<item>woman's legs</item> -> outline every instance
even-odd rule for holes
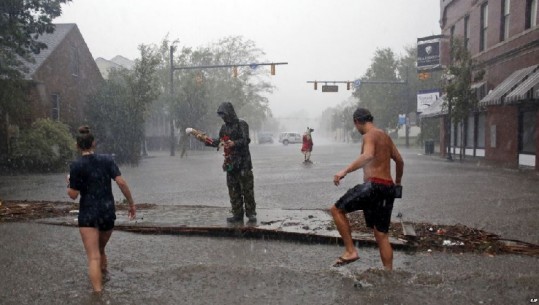
[[[92,285],[94,291],[99,293],[102,289],[102,279],[101,266],[100,243],[100,233],[97,228],[87,227],[80,227],[79,229],[82,241],[87,254],[89,275]]]
[[[105,274],[108,272],[107,268],[108,264],[107,257],[105,253],[105,248],[111,236],[112,232],[112,230],[108,230],[110,231],[99,231],[99,242],[100,262],[101,273]]]

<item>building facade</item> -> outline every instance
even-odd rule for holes
[[[16,122],[6,114],[0,115],[0,127],[2,136],[0,140],[0,155],[9,153],[10,144],[18,135],[18,130],[29,125],[39,118],[48,118],[63,122],[75,128],[82,122],[84,106],[91,94],[97,91],[102,84],[103,79],[97,66],[76,24],[55,24],[55,32],[44,34],[37,39],[48,46],[34,57],[35,62],[27,63],[28,72],[24,74],[28,89],[26,101],[29,110],[22,120]]]
[[[468,120],[460,124],[451,126],[451,137],[447,130],[441,131],[440,152],[447,153],[447,147],[449,143],[453,153],[484,157],[488,161],[510,167],[530,166],[539,171],[539,35],[538,0],[440,0],[440,22],[442,34],[445,38],[441,51],[442,65],[447,66],[451,60],[449,46],[451,39],[458,36],[465,44],[475,63],[473,89],[479,99],[479,106],[476,112],[470,114]],[[442,126],[448,126],[445,114],[442,119]]]

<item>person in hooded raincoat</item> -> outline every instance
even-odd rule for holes
[[[256,204],[254,196],[254,179],[249,145],[251,141],[249,135],[249,125],[243,120],[238,118],[233,106],[230,102],[224,102],[218,107],[217,114],[225,121],[220,130],[218,139],[213,139],[212,143],[206,143],[207,146],[217,147],[221,144],[224,148],[224,158],[223,169],[227,175],[227,184],[230,199],[232,216],[226,219],[229,222],[243,222],[244,215],[248,218],[249,222],[256,222]]]

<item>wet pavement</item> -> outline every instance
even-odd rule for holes
[[[408,254],[404,252],[395,252],[395,271],[389,274],[380,270],[380,263],[377,249],[370,247],[360,247],[361,260],[342,268],[333,268],[329,265],[342,252],[342,246],[310,244],[243,238],[211,238],[195,236],[145,235],[115,231],[107,248],[110,274],[103,297],[97,298],[92,296],[86,268],[86,258],[78,230],[70,227],[28,223],[0,223],[0,272],[2,276],[0,283],[0,301],[4,305],[43,304],[298,304],[519,304],[529,304],[531,299],[537,297],[539,277],[538,259],[533,257],[509,255],[489,257],[470,254],[453,254],[440,252]]]
[[[340,236],[334,225],[332,218],[327,211],[319,210],[257,209],[257,222],[249,222],[246,217],[243,222],[229,223],[225,219],[230,216],[227,208],[199,206],[170,206],[161,205],[147,209],[139,209],[136,220],[129,220],[126,211],[117,211],[117,219],[115,225],[117,230],[150,234],[171,234],[217,236],[235,236],[293,241],[313,242],[328,244],[340,244]],[[36,222],[47,224],[77,226],[76,210],[73,210],[68,216],[41,219]],[[354,231],[353,236],[356,245],[376,245],[373,235]],[[403,249],[407,247],[406,241],[393,238],[389,239],[395,249]]]
[[[342,247],[314,239],[311,243],[285,241],[267,237],[242,234],[231,237],[204,237],[199,234],[145,235],[119,231],[114,233],[108,248],[111,276],[102,298],[92,299],[86,273],[85,255],[77,228],[32,222],[0,224],[0,275],[0,298],[2,304],[329,304],[527,304],[539,295],[539,258],[520,255],[489,256],[438,252],[411,253],[395,251],[395,272],[388,274],[379,270],[381,266],[377,248],[359,246],[361,261],[339,269],[329,267],[342,252]],[[419,150],[402,149],[405,165],[403,198],[395,203],[393,218],[400,212],[406,221],[427,222],[442,224],[460,224],[485,230],[507,238],[539,243],[539,230],[537,206],[539,195],[539,176],[535,171],[503,169],[482,164],[481,160],[449,162],[434,156],[423,156]],[[345,178],[339,188],[331,185],[333,174],[359,155],[359,144],[324,144],[316,141],[311,165],[304,165],[297,145],[252,145],[258,217],[257,225],[243,225],[240,230],[279,231],[289,234],[312,235],[334,238],[335,231],[326,230],[329,217],[324,210],[349,188],[361,180],[362,174],[354,173]],[[154,153],[137,167],[120,167],[132,190],[137,203],[156,203],[156,209],[140,211],[136,222],[127,222],[124,214],[119,212],[118,227],[159,227],[179,230],[190,228],[239,230],[226,224],[229,206],[224,173],[220,170],[221,156],[215,150],[188,154],[187,158],[169,157],[166,152]],[[0,174],[0,198],[7,200],[37,200],[68,201],[65,191],[65,174],[5,176]],[[53,223],[63,222],[73,226],[75,216],[46,221]],[[115,186],[115,197],[121,201],[120,192]]]

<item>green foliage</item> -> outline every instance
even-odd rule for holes
[[[477,107],[478,101],[476,95],[472,93],[471,87],[473,67],[474,63],[470,53],[464,45],[461,39],[457,37],[452,39],[451,48],[452,62],[447,68],[444,74],[444,92],[446,92],[447,97],[445,107],[451,107],[451,118],[454,123],[460,123],[467,118],[471,111],[474,111]]]
[[[355,91],[353,95],[360,100],[361,106],[370,110],[374,117],[377,125],[382,128],[394,128],[397,122],[398,114],[406,112],[406,103],[402,101],[405,96],[405,86],[396,84],[371,84],[365,83],[361,85],[360,89]],[[387,48],[385,49],[377,49],[375,55],[369,68],[366,73],[361,79],[368,81],[390,81],[395,82],[402,81],[397,74],[398,60],[392,50]]]
[[[62,123],[48,119],[40,119],[32,124],[31,128],[23,131],[17,141],[10,159],[10,166],[15,169],[29,170],[41,172],[46,171],[65,171],[68,163],[74,157],[76,144],[69,130],[68,126]]]
[[[337,128],[344,128],[354,133],[354,128],[351,118],[351,113],[359,106],[369,109],[373,114],[376,125],[382,128],[394,129],[397,124],[398,114],[404,113],[409,114],[417,111],[417,91],[428,89],[435,89],[440,87],[441,72],[431,72],[429,80],[419,80],[416,74],[417,47],[405,47],[405,55],[399,58],[389,49],[378,49],[375,53],[369,68],[361,79],[365,81],[382,81],[397,82],[392,84],[370,84],[364,81],[359,90],[354,91],[353,96],[360,101],[350,105],[327,109],[322,116],[322,121],[331,122],[323,127],[328,131],[333,131]],[[435,133],[436,129],[431,131]]]
[[[170,46],[176,42],[171,42],[167,37],[161,42],[159,49],[160,62],[158,71],[160,87],[163,93],[151,108],[151,116],[155,118],[166,118],[169,122],[172,118],[182,135],[186,127],[192,127],[203,130],[214,136],[223,122],[216,114],[217,106],[224,101],[229,101],[234,104],[237,115],[247,121],[253,131],[262,128],[262,122],[271,115],[265,94],[272,92],[273,86],[263,79],[269,76],[269,72],[263,68],[238,67],[238,77],[233,77],[231,68],[175,70],[173,74],[174,89],[171,97],[170,92]],[[254,42],[238,37],[226,37],[207,47],[196,48],[184,47],[174,52],[174,67],[199,66],[254,63],[262,61],[263,52],[257,48]]]
[[[144,125],[148,110],[153,102],[157,99],[160,92],[157,74],[159,59],[155,50],[147,46],[141,45],[139,49],[141,53],[141,58],[136,60],[134,70],[123,69],[111,71],[109,78],[99,92],[90,98],[86,111],[87,122],[94,131],[99,143],[98,151],[115,155],[118,163],[138,164],[142,145],[144,138]]]
[[[72,0],[56,0],[40,1],[18,0],[2,0],[0,6],[0,79],[15,79],[22,78],[22,73],[26,70],[24,67],[24,62],[32,62],[32,55],[39,54],[41,50],[47,47],[44,43],[38,42],[36,38],[45,33],[52,33],[54,30],[53,19],[61,15],[61,4],[69,2]]]
[[[137,164],[140,153],[140,144],[137,133],[140,129],[136,125],[141,124],[140,119],[131,108],[131,93],[121,72],[114,72],[109,75],[110,79],[106,81],[100,91],[95,95],[90,98],[87,108],[85,112],[88,123],[97,140],[97,151],[101,153],[115,154],[117,163],[128,163]]]
[[[434,140],[435,142],[439,142],[440,138],[440,127],[439,118],[434,118],[436,119],[426,119],[422,121],[421,128],[421,132],[418,136],[417,140],[418,144],[422,145],[423,144],[425,140]]]
[[[24,64],[34,62],[34,56],[47,47],[44,43],[37,41],[38,37],[45,33],[50,33],[54,31],[53,19],[61,15],[61,4],[69,2],[70,0],[31,1],[27,0],[1,0],[0,5],[0,114],[9,118],[10,122],[21,122],[28,112],[28,108],[25,102],[28,84],[24,79],[24,75],[28,70]],[[0,145],[6,145],[5,141],[0,141]]]
[[[19,122],[23,120],[29,111],[28,103],[26,101],[27,97],[26,93],[29,88],[28,88],[31,84],[28,82],[22,80],[4,79],[0,79],[0,114],[8,114],[10,121],[15,122]]]

